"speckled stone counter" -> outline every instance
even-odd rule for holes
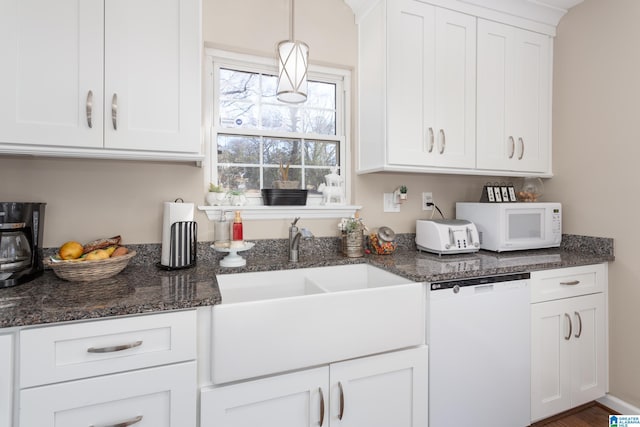
[[[399,249],[392,255],[368,255],[362,258],[345,258],[339,254],[337,238],[320,238],[300,243],[300,262],[294,264],[287,262],[287,240],[270,240],[258,241],[252,250],[240,253],[247,258],[247,266],[240,268],[220,268],[218,262],[225,254],[219,253],[210,248],[210,244],[202,243],[198,249],[198,264],[185,270],[168,271],[157,268],[154,264],[160,259],[160,245],[129,245],[138,252],[125,270],[115,277],[90,283],[68,282],[57,278],[52,271],[46,271],[43,276],[31,282],[10,288],[0,289],[0,328],[33,325],[67,321],[156,312],[214,305],[222,302],[216,279],[216,274],[330,266],[346,264],[368,263],[415,281],[429,282],[516,272],[541,270],[614,261],[613,240],[580,236],[563,236],[562,248],[498,254],[484,251],[471,254],[440,256],[416,251],[412,235],[399,235]]]

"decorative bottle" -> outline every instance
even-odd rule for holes
[[[232,227],[232,240],[242,242],[243,240],[243,225],[240,211],[236,211],[234,221]]]

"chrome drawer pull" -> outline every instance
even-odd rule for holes
[[[522,137],[521,137],[517,139],[520,143],[521,147],[521,152],[519,156],[518,155],[518,160],[522,160],[524,155],[525,149],[525,145],[524,141]]]
[[[344,391],[341,382],[338,382],[338,384],[340,392],[340,401],[339,399],[340,406],[338,418],[340,420],[344,419],[343,418],[345,406],[344,397]]]
[[[572,333],[572,323],[571,318],[569,314],[566,313],[564,314],[567,319],[569,323],[569,331],[568,335],[563,338],[566,340],[570,340]]]
[[[429,143],[427,151],[427,153],[431,153],[433,151],[434,145],[434,134],[433,129],[434,128],[430,127],[428,129],[428,139]]]
[[[117,95],[118,94],[114,93],[112,99],[111,109],[112,111],[112,121],[113,129],[117,131],[117,122],[118,104]]]
[[[320,417],[319,426],[321,427],[324,423],[325,404],[323,390],[322,392],[322,388],[319,388],[320,396]]]
[[[560,282],[560,285],[565,285],[574,286],[579,284],[581,282],[578,280],[574,280],[572,281]]]
[[[515,153],[515,142],[513,136],[509,136],[508,140],[509,139],[511,151],[509,156],[507,157],[510,159],[512,159],[514,157]]]
[[[127,344],[105,347],[97,347],[99,348],[92,347],[87,349],[87,352],[92,353],[105,353],[116,352],[125,350],[141,346],[144,341],[140,340],[135,342]]]
[[[135,424],[139,422],[143,419],[143,416],[138,416],[130,420],[115,424],[100,426],[99,426],[92,425],[88,427],[127,427]]]
[[[577,338],[580,338],[582,331],[582,321],[581,316],[579,312],[575,311],[574,313],[577,318],[579,322],[579,328],[578,332],[574,335],[576,339]]]
[[[86,110],[87,124],[89,128],[92,128],[92,117],[93,97],[93,93],[90,89],[87,95],[86,106]]]

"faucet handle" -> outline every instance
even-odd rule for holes
[[[300,217],[295,217],[292,223],[291,224],[292,227],[295,227],[297,222],[300,220]]]

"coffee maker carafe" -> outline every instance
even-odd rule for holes
[[[43,270],[42,255],[42,246],[44,219],[45,203],[0,202],[0,288],[13,286],[30,281],[42,274]]]

